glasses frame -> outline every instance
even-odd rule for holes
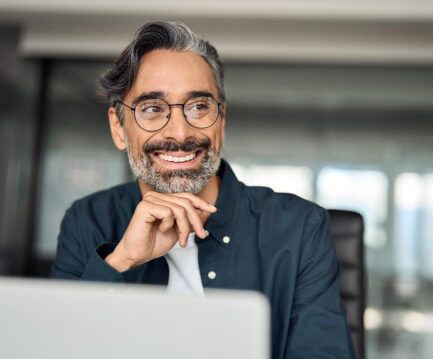
[[[220,107],[223,103],[223,99],[219,102],[212,96],[192,96],[183,103],[170,104],[165,100],[161,98],[157,98],[154,100],[160,100],[166,103],[170,111],[167,117],[166,123],[160,128],[156,130],[148,130],[143,128],[139,123],[136,116],[136,111],[137,105],[133,107],[128,105],[118,99],[116,102],[121,104],[126,107],[133,112],[135,121],[138,126],[143,130],[147,132],[156,132],[161,130],[168,125],[171,118],[171,113],[172,115],[171,108],[174,107],[181,107],[182,109],[183,116],[186,122],[192,127],[198,129],[205,129],[209,128],[215,124],[218,120],[220,116],[221,112]],[[217,115],[214,121],[211,125],[204,127],[198,127],[193,125],[189,122],[185,113],[185,104],[192,99],[199,97],[205,97],[210,98],[216,102],[218,111]]]

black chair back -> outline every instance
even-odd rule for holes
[[[358,359],[365,359],[365,350],[364,325],[363,318],[365,306],[365,283],[364,260],[364,252],[363,239],[364,225],[362,216],[355,212],[340,210],[329,210],[330,218],[331,232],[341,266],[341,296],[346,308],[348,321]]]

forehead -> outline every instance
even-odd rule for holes
[[[134,98],[144,93],[156,91],[166,94],[167,99],[176,101],[190,92],[195,91],[207,91],[213,94],[217,98],[218,91],[214,77],[210,67],[206,61],[200,56],[191,52],[183,51],[174,51],[162,49],[163,50],[154,50],[143,56],[141,60],[139,70],[133,85],[126,97]]]

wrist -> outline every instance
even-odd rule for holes
[[[119,272],[123,272],[133,268],[139,264],[130,257],[124,249],[121,241],[116,247],[112,253],[105,258],[105,262],[115,269]]]

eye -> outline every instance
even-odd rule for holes
[[[199,103],[193,104],[192,109],[193,110],[202,111],[200,110],[205,110],[209,108],[209,105],[207,103],[203,103],[201,102]]]
[[[194,111],[199,112],[208,111],[210,107],[209,101],[206,99],[197,99],[186,105],[188,111]]]
[[[162,112],[163,110],[162,105],[154,101],[144,101],[146,102],[138,103],[136,107],[136,111],[140,113],[146,113],[150,114]]]
[[[141,112],[142,113],[156,113],[161,111],[161,108],[158,106],[153,105],[151,106],[137,106],[137,111]]]
[[[149,106],[145,108],[144,111],[145,112],[149,112],[154,113],[159,112],[162,110],[157,106]]]

